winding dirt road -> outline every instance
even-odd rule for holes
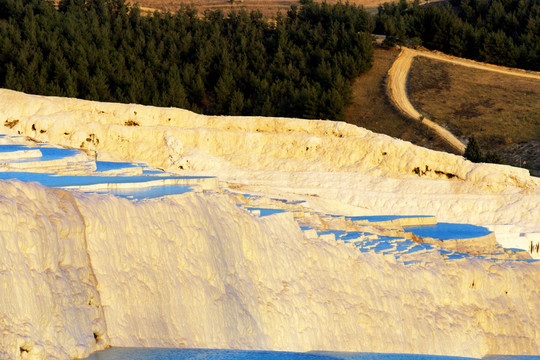
[[[531,78],[540,80],[540,73],[502,67],[451,56],[437,52],[420,51],[402,47],[402,51],[388,72],[387,85],[387,90],[391,100],[400,111],[406,115],[432,129],[444,139],[461,154],[465,151],[466,145],[449,131],[429,119],[422,116],[413,106],[409,100],[406,88],[408,74],[414,57],[418,56],[422,56],[463,66],[500,73],[508,75]]]

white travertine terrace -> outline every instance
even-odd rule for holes
[[[357,226],[345,220],[316,214],[357,215],[435,215],[438,221],[459,222],[490,226],[498,237],[524,248],[540,233],[540,183],[525,170],[502,166],[471,163],[458,156],[432,151],[343,123],[306,120],[202,116],[183,110],[34,96],[0,89],[0,132],[30,136],[37,140],[97,152],[97,158],[138,160],[187,175],[217,175],[225,191],[193,193],[136,202],[112,196],[72,192],[14,180],[0,181],[0,359],[64,359],[82,357],[107,346],[210,347],[308,351],[325,350],[443,354],[481,357],[487,354],[540,354],[540,266],[538,262],[485,259],[474,256],[448,262],[437,252],[422,251],[404,263],[391,254],[360,251],[352,244],[298,225],[304,223],[314,227],[353,231]],[[250,202],[258,206],[283,202],[287,211],[259,217],[236,205],[240,192],[262,195]],[[140,126],[125,126],[131,120]]]

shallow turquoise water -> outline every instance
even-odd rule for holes
[[[399,219],[414,218],[420,218],[433,217],[430,215],[375,215],[371,216],[346,216],[345,218],[352,221],[357,221],[366,220],[369,222],[379,222],[390,221]]]
[[[126,183],[142,183],[153,180],[172,179],[198,179],[203,177],[170,176],[156,177],[142,175],[140,176],[58,176],[53,174],[25,172],[0,172],[0,180],[16,179],[29,182],[38,182],[45,186],[52,187],[77,186],[100,184],[111,183],[115,184]],[[182,194],[193,190],[192,186],[186,185],[156,185],[147,187],[135,188],[128,188],[88,191],[98,193],[107,193],[126,198],[139,200],[144,199],[156,198],[168,195]]]
[[[193,191],[192,187],[188,185],[162,185],[160,186],[155,186],[146,188],[126,189],[113,189],[102,191],[98,191],[95,193],[104,194],[112,194],[120,197],[139,200],[146,199],[151,199],[171,195],[175,195],[182,194],[188,192]]]
[[[475,238],[485,236],[491,233],[487,228],[468,224],[444,223],[439,223],[435,225],[411,227],[404,227],[404,230],[412,233],[418,236],[425,237],[429,237],[442,240]]]
[[[1,144],[0,147],[0,153],[4,153],[11,152],[29,150],[33,150],[36,148],[29,148],[28,146],[16,144]]]
[[[120,162],[100,161],[96,161],[96,171],[100,172],[102,171],[106,171],[123,169],[132,168],[140,166],[142,167],[142,165],[129,162]]]
[[[41,161],[48,161],[57,160],[78,155],[83,152],[82,151],[74,149],[59,148],[53,147],[44,146],[40,146],[36,148],[41,151],[42,157],[38,159]],[[29,161],[31,160],[26,160]]]
[[[271,215],[279,213],[283,213],[287,211],[283,209],[262,208],[251,207],[248,207],[244,208],[250,211],[254,211],[258,210],[260,213],[260,217],[268,216]]]
[[[77,155],[77,154],[82,153],[80,150],[53,147],[41,145],[38,145],[34,147],[30,147],[25,145],[13,144],[4,144],[0,146],[0,152],[8,152],[36,150],[40,150],[42,155],[41,157],[35,158],[26,158],[18,160],[14,160],[12,161],[21,162],[46,161],[56,160]]]
[[[96,352],[85,360],[187,360],[195,359],[202,360],[231,360],[235,359],[244,360],[466,360],[474,358],[429,355],[366,353],[322,352],[296,353],[292,352],[262,351],[230,350],[208,349],[169,349],[147,348],[113,348],[100,352]],[[540,360],[540,356],[491,356],[485,358],[491,360]]]
[[[122,360],[126,359],[137,360],[186,360],[190,359],[213,360],[251,359],[256,360],[329,360],[337,359],[366,360],[437,360],[464,359],[464,358],[412,355],[388,354],[358,353],[342,353],[322,352],[302,353],[288,352],[266,351],[229,350],[209,349],[167,349],[145,348],[112,348],[107,350],[93,354],[86,360]]]
[[[174,175],[158,177],[154,177],[142,175],[134,176],[99,176],[95,175],[81,176],[72,175],[62,176],[44,173],[22,172],[0,172],[0,180],[17,179],[23,181],[34,181],[50,187],[79,186],[110,183],[112,184],[133,183],[142,183],[154,180],[197,179],[212,178],[208,176],[199,176],[195,177],[191,176],[174,176]]]

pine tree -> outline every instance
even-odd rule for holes
[[[298,116],[339,118],[350,99],[351,80],[371,65],[373,54],[370,37],[373,25],[368,12],[354,5],[324,4],[311,0],[304,0],[285,15],[280,15],[271,23],[266,21],[259,12],[242,12],[225,15],[221,12],[207,13],[202,18],[191,8],[182,8],[176,15],[157,13],[142,17],[139,8],[128,4],[123,0],[59,0],[57,10],[51,1],[0,0],[0,69],[0,86],[38,94],[76,97],[106,101],[134,102],[165,106],[174,105],[205,113],[266,115],[271,116]],[[528,47],[518,53],[524,62],[535,62]]]
[[[482,162],[483,160],[483,156],[479,146],[474,136],[475,135],[471,135],[468,140],[468,143],[464,153],[464,157],[469,160],[473,162]]]

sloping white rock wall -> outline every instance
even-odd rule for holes
[[[527,170],[500,165],[472,163],[458,156],[426,149],[341,122],[259,117],[208,117],[180,109],[96,102],[73,99],[35,96],[0,88],[0,132],[19,133],[44,141],[83,149],[104,159],[115,158],[147,162],[153,166],[182,171],[183,174],[218,175],[219,179],[246,190],[277,194],[317,195],[317,200],[310,196],[310,203],[324,206],[320,210],[352,215],[375,214],[403,214],[436,215],[439,221],[472,223],[478,225],[517,225],[517,230],[512,242],[523,243],[525,234],[540,234],[540,180],[529,176]],[[509,235],[501,232],[501,238]],[[125,126],[136,123],[140,126]]]
[[[23,354],[33,359],[81,357],[106,345],[125,346],[240,348],[306,351],[324,350],[422,353],[479,356],[491,353],[538,354],[540,350],[538,299],[540,295],[538,264],[518,263],[500,263],[478,260],[445,262],[437,256],[426,258],[424,263],[406,266],[381,255],[361,253],[353,247],[337,242],[306,238],[289,212],[258,218],[239,208],[226,195],[189,193],[173,197],[134,202],[109,195],[77,194],[74,201],[70,193],[15,181],[2,183],[0,193],[2,246],[0,252],[2,261],[0,302],[3,335],[0,341],[0,358],[17,359]]]
[[[0,122],[7,123],[19,120],[12,130],[39,140],[93,151],[116,154],[125,158],[145,161],[155,166],[202,170],[225,166],[261,170],[278,169],[286,171],[368,172],[375,176],[400,176],[418,173],[425,177],[445,179],[449,176],[476,182],[502,183],[522,186],[533,184],[527,170],[491,164],[473,164],[459,156],[433,151],[341,122],[279,118],[206,116],[180,109],[108,103],[31,95],[0,88]],[[211,155],[203,158],[193,154],[193,149]],[[139,125],[125,126],[129,123]]]
[[[405,266],[381,255],[363,254],[351,246],[336,242],[305,238],[291,214],[285,213],[258,218],[239,208],[226,195],[190,193],[175,197],[135,203],[109,196],[85,196],[77,200],[86,223],[88,247],[97,279],[112,344],[120,346],[155,346],[268,349],[305,351],[324,350],[419,353],[477,356],[494,353],[540,354],[540,314],[538,309],[540,265],[527,263],[513,264],[475,260],[446,263],[436,255],[421,264]]]
[[[16,181],[1,181],[0,194],[0,359],[65,359],[84,356],[91,352],[103,349],[108,342],[106,326],[94,275],[91,268],[85,240],[85,223],[70,192],[58,191],[36,185],[29,185]]]
[[[420,353],[480,356],[491,353],[540,354],[539,264],[501,263],[476,259],[446,263],[436,255],[427,255],[424,262],[406,266],[387,256],[362,253],[345,244],[306,238],[289,213],[256,218],[236,206],[225,194],[190,194],[135,203],[108,195],[77,195],[14,181],[0,183],[0,239],[5,246],[0,246],[0,358],[59,358],[80,357],[105,346],[171,346],[300,350],[328,350]],[[1,132],[18,133],[46,141],[169,168],[197,170],[206,175],[217,175],[234,189],[299,198],[317,210],[346,214],[405,214],[436,215],[438,220],[515,226],[517,234],[540,232],[540,186],[525,170],[502,166],[473,164],[457,156],[431,151],[342,123],[288,119],[206,117],[182,110],[33,96],[0,89],[0,124]]]

